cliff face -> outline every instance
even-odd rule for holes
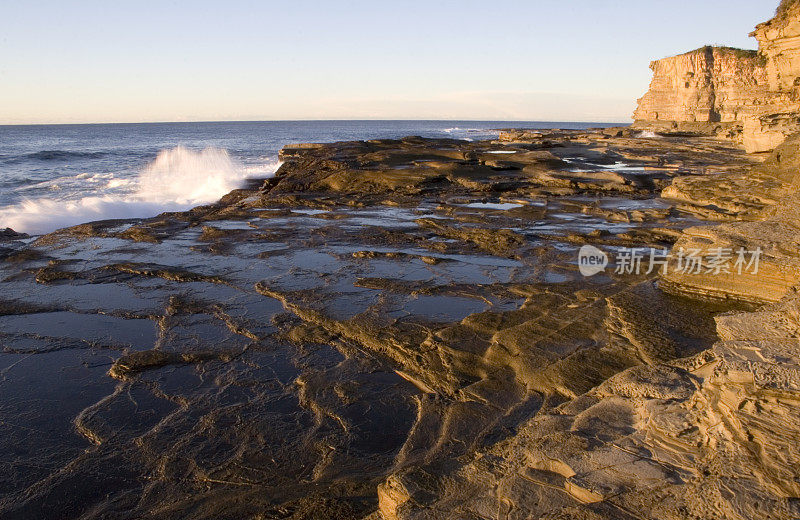
[[[800,3],[795,3],[782,10],[772,20],[758,25],[751,35],[759,41],[759,52],[765,56],[770,90],[774,91],[789,92],[796,91],[800,74]]]
[[[763,58],[756,52],[720,47],[705,47],[684,54],[655,61],[650,64],[654,74],[650,89],[640,100],[633,118],[644,121],[695,122],[730,122],[741,121],[745,113],[751,111],[754,104],[767,93],[768,80]]]
[[[735,139],[750,152],[771,151],[789,135],[800,130],[800,11],[800,3],[793,1],[782,3],[774,19],[758,25],[752,35],[759,41],[759,52],[721,47],[706,47],[680,55],[654,61],[651,65],[654,75],[649,91],[641,98],[634,114],[635,127],[668,134],[683,133],[724,136]]]
[[[781,5],[775,18],[759,25],[751,35],[758,40],[760,52],[766,60],[765,67],[771,95],[762,111],[754,116],[745,120],[743,142],[748,151],[767,151],[775,148],[790,134],[800,131],[800,3],[784,1]]]

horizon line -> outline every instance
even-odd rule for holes
[[[626,121],[614,120],[603,121],[595,120],[559,120],[515,119],[479,119],[471,118],[463,119],[455,118],[439,119],[417,118],[400,119],[386,118],[301,118],[299,119],[221,119],[217,120],[175,121],[166,120],[154,121],[109,121],[87,122],[54,122],[32,123],[12,123],[0,122],[0,127],[19,126],[74,126],[97,125],[125,125],[148,124],[187,124],[210,123],[256,123],[279,122],[330,122],[337,121],[360,122],[423,122],[427,121],[432,122],[491,122],[524,123],[571,123],[632,125],[632,118]]]

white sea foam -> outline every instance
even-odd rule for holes
[[[116,179],[113,178],[107,182],[105,186],[108,189],[114,189],[132,185],[136,182],[135,179],[126,179],[124,178]]]
[[[185,204],[199,204],[213,202],[226,193],[239,186],[244,177],[244,170],[232,160],[227,151],[215,148],[207,148],[199,152],[182,147],[178,147],[167,150],[162,150],[153,162],[149,164],[139,176],[137,198],[143,201]]]
[[[135,179],[116,179],[112,177],[86,175],[84,181],[106,180],[105,188],[112,189],[132,185],[128,195],[93,193],[76,200],[29,199],[9,208],[0,210],[0,227],[10,227],[16,231],[37,234],[49,232],[59,228],[95,220],[148,217],[164,211],[178,211],[188,209],[194,206],[214,202],[230,191],[239,187],[248,176],[264,177],[275,172],[280,163],[272,161],[261,165],[243,166],[229,156],[227,150],[212,148],[196,151],[181,146],[160,151],[153,161],[145,167]],[[87,188],[93,190],[97,187],[87,183]]]
[[[281,165],[282,161],[265,158],[263,164],[250,165],[246,165],[242,168],[248,177],[255,177],[270,176],[274,174]]]

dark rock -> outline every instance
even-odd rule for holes
[[[28,238],[30,236],[24,233],[19,233],[10,228],[6,228],[4,229],[0,229],[0,240]]]

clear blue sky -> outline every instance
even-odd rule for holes
[[[444,119],[625,121],[650,83],[649,61],[712,43],[755,48],[755,41],[746,36],[756,24],[772,17],[778,0],[625,0],[385,1],[214,1],[136,0],[74,1],[0,0],[0,123],[310,119]]]

